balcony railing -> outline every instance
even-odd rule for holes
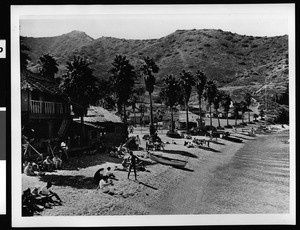
[[[30,112],[33,114],[50,114],[48,115],[54,114],[61,115],[66,114],[70,114],[70,108],[67,104],[61,103],[50,102],[44,101],[31,100],[30,103]]]

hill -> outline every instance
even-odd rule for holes
[[[256,95],[257,99],[263,103],[264,99],[264,88],[267,87],[270,96],[279,95],[285,91],[288,81],[288,36],[262,37],[247,36],[220,30],[209,29],[195,30],[178,30],[167,36],[157,39],[140,40],[130,39],[122,39],[110,37],[101,37],[97,39],[93,39],[83,32],[75,31],[55,37],[34,38],[30,37],[22,37],[24,44],[30,48],[29,54],[32,62],[30,66],[34,67],[38,64],[38,59],[43,53],[48,52],[53,54],[60,66],[60,75],[64,70],[64,64],[74,55],[80,55],[89,59],[94,70],[95,77],[104,78],[108,78],[107,70],[109,69],[116,54],[126,55],[134,66],[138,69],[143,56],[148,56],[153,57],[160,68],[160,72],[157,75],[157,91],[164,75],[171,73],[177,76],[184,69],[188,69],[194,72],[199,69],[203,69],[209,79],[215,80],[219,88],[226,90],[231,92],[232,96],[237,96],[237,100],[246,90]]]

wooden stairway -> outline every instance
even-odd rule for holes
[[[62,123],[58,132],[58,136],[61,138],[63,138],[65,136],[69,126],[71,124],[71,120],[69,119],[64,119],[62,122]]]

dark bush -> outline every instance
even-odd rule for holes
[[[208,125],[205,126],[205,131],[216,131],[217,130],[216,127]]]
[[[224,128],[232,128],[234,126],[230,125],[225,125]]]
[[[169,131],[168,131],[166,135],[171,138],[182,138],[180,134],[179,133],[174,131],[175,132]]]
[[[191,135],[195,135],[204,136],[208,134],[208,132],[204,129],[199,127],[195,127],[191,129],[190,132]]]
[[[284,108],[280,108],[280,109],[277,116],[274,121],[276,123],[285,124],[289,124],[289,112],[288,110]]]

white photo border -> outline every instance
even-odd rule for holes
[[[296,106],[295,101],[295,4],[253,4],[249,5],[243,4],[233,4],[231,5],[140,5],[45,5],[11,6],[11,117],[11,140],[12,148],[11,159],[12,165],[11,169],[12,177],[11,189],[12,193],[12,227],[83,227],[134,226],[168,226],[213,225],[294,225],[296,220],[295,197],[295,110]],[[288,17],[289,25],[289,62],[290,124],[290,214],[242,214],[200,215],[181,215],[113,216],[53,216],[49,217],[41,216],[29,218],[21,216],[21,173],[20,169],[21,161],[21,111],[20,76],[20,59],[19,40],[20,32],[19,23],[21,18],[26,17],[33,17],[37,18],[47,16],[66,15],[129,14],[174,14],[178,13],[185,14],[209,12],[213,9],[215,14],[224,12],[231,13],[253,13],[262,14],[274,12],[284,14]]]

